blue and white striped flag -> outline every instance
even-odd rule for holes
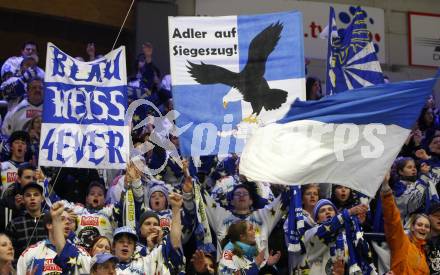
[[[250,180],[284,184],[330,183],[344,185],[371,197],[375,194],[389,168],[402,147],[434,86],[435,78],[425,80],[383,84],[361,88],[327,97],[317,101],[296,101],[283,119],[259,129],[248,141],[241,157],[239,171]]]
[[[328,31],[328,47],[327,70],[326,95],[330,95],[356,88],[384,83],[383,76],[380,65],[373,44],[370,39],[365,20],[366,16],[364,11],[358,7],[351,23],[346,29],[337,29],[334,9],[330,6],[330,11]]]

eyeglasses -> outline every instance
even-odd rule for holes
[[[68,225],[69,224],[73,224],[75,221],[75,220],[69,217],[62,216],[61,219],[62,221],[66,221]]]
[[[249,193],[245,192],[241,193],[242,192],[236,192],[238,193],[234,193],[234,197],[245,197],[249,196]]]

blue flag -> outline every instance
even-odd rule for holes
[[[330,7],[328,42],[327,75],[326,86],[326,94],[330,95],[352,89],[384,83],[382,72],[373,44],[370,39],[365,20],[366,16],[364,11],[358,7],[351,23],[346,29],[337,29],[334,8]]]
[[[247,139],[258,126],[276,121],[284,116],[295,98],[305,98],[305,81],[303,43],[302,15],[298,11],[248,16],[197,17],[169,17],[170,54],[174,108],[179,114],[175,122],[179,128],[189,125],[189,129],[179,135],[181,153],[186,156],[195,156],[240,153]]]

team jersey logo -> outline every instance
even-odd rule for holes
[[[32,118],[38,115],[41,115],[42,111],[41,113],[41,110],[35,109],[28,109],[30,110],[26,110],[26,118]]]
[[[6,176],[6,180],[8,183],[13,182],[15,182],[16,181],[17,173],[18,172],[12,171],[8,172],[7,172]]]
[[[99,226],[99,217],[88,216],[84,216],[80,218],[82,219],[81,220],[80,225],[83,226]]]
[[[161,218],[160,221],[160,227],[162,228],[166,227],[164,228],[169,228],[170,226],[170,220],[167,218]]]
[[[51,272],[50,274],[58,274],[62,272],[62,269],[57,265],[53,262],[53,259],[45,259],[44,262],[43,272]],[[57,272],[52,272],[54,271],[56,271]]]

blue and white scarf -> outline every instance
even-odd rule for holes
[[[301,188],[298,186],[290,186],[290,202],[288,216],[288,242],[289,240],[288,251],[291,252],[298,252],[305,253],[305,248],[303,240],[305,230],[305,226],[303,213]]]
[[[372,256],[367,242],[363,239],[363,232],[361,228],[359,219],[355,216],[350,216],[347,211],[343,211],[343,213],[345,224],[346,244],[348,249],[349,259],[349,274],[357,274],[361,273],[366,275],[372,273],[375,269],[371,259]]]
[[[209,253],[215,257],[216,250],[212,242],[212,238],[209,225],[204,202],[202,196],[200,186],[197,182],[193,184],[194,194],[194,198],[196,210],[195,224],[194,235],[195,236],[197,249],[201,249],[205,252]]]

